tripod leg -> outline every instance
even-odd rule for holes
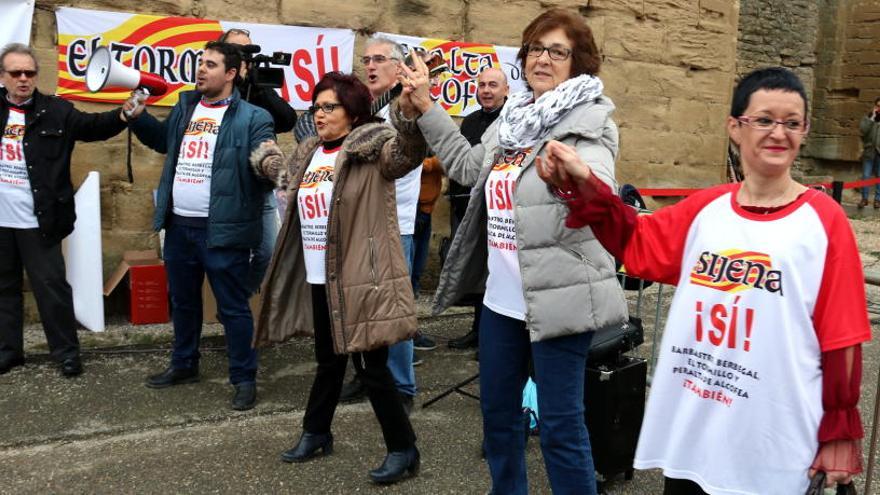
[[[480,374],[478,373],[457,384],[446,390],[440,394],[424,403],[423,402],[422,409],[427,408],[443,398],[455,392],[471,397],[479,401],[479,397],[459,389],[478,379]]]

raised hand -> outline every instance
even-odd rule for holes
[[[125,121],[130,121],[135,119],[144,111],[147,95],[143,92],[136,89],[131,92],[131,96],[123,103],[121,117]]]
[[[420,56],[413,56],[412,59],[414,67],[410,68],[405,64],[401,64],[401,74],[397,77],[403,88],[401,100],[407,99],[418,113],[425,113],[432,107],[433,102],[430,96],[430,76],[427,66]]]

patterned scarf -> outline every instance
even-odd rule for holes
[[[499,144],[505,149],[524,149],[532,147],[543,140],[554,125],[560,121],[572,108],[584,102],[594,100],[602,95],[604,86],[598,77],[585,74],[564,81],[552,90],[546,92],[534,101],[532,92],[521,92],[510,95],[501,112],[498,130]]]

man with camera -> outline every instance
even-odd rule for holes
[[[860,131],[863,143],[863,153],[862,157],[863,167],[862,179],[867,179],[880,176],[880,97],[876,97],[874,103],[873,110],[860,121]],[[869,187],[862,187],[862,198],[858,206],[861,209],[868,205]],[[875,185],[875,193],[873,205],[874,209],[880,209],[880,184]]]
[[[253,45],[248,29],[233,28],[226,31],[217,41],[238,45],[242,52],[241,76],[237,85],[243,100],[268,111],[273,120],[275,133],[279,134],[291,131],[296,123],[297,115],[291,106],[277,94],[274,88],[283,82],[283,72],[279,69],[261,66],[265,62],[270,62],[266,57],[254,54],[260,51],[259,46]],[[252,252],[247,283],[250,295],[256,293],[259,289],[271,258],[277,238],[279,227],[277,220],[277,200],[272,190],[266,193],[262,214],[263,230],[262,239],[259,247]],[[289,54],[278,54],[288,58],[287,64],[289,65]],[[255,61],[258,56],[260,60]]]

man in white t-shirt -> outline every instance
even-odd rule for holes
[[[235,389],[231,407],[240,411],[255,406],[257,357],[253,346],[253,318],[248,303],[249,291],[246,284],[251,250],[259,246],[262,236],[262,209],[264,195],[273,185],[257,178],[249,164],[249,153],[263,141],[274,139],[271,117],[266,111],[242,100],[235,86],[242,60],[238,48],[228,43],[208,42],[201,57],[197,74],[196,91],[184,92],[166,120],[162,123],[138,107],[130,126],[143,143],[167,156],[159,184],[154,229],[165,229],[164,261],[167,269],[174,327],[174,341],[170,366],[163,372],[148,378],[147,387],[162,388],[198,381],[199,375],[199,342],[202,326],[202,285],[206,274],[217,302],[218,314],[226,335],[230,381]]]
[[[13,43],[2,48],[0,55],[0,123],[3,132],[0,142],[0,375],[24,363],[23,334],[23,270],[27,272],[43,325],[52,358],[59,363],[61,373],[68,377],[79,375],[82,371],[71,287],[66,280],[66,270],[60,242],[73,230],[75,218],[74,193],[70,177],[70,163],[75,140],[92,141],[109,139],[126,128],[118,109],[98,114],[80,112],[68,101],[41,93],[35,88],[39,66],[32,49],[23,44]]]
[[[386,38],[375,37],[368,40],[362,61],[366,71],[365,83],[375,101],[396,85],[399,66],[404,58],[403,50],[400,45]],[[396,182],[397,213],[404,255],[411,273],[413,260],[413,237],[421,180],[422,167],[420,166]],[[389,347],[388,366],[405,404],[410,408],[416,391],[415,378],[413,366],[413,340],[409,339]],[[341,401],[351,401],[366,398],[364,387],[355,379],[343,388]],[[387,120],[388,107],[386,106],[377,115]]]

